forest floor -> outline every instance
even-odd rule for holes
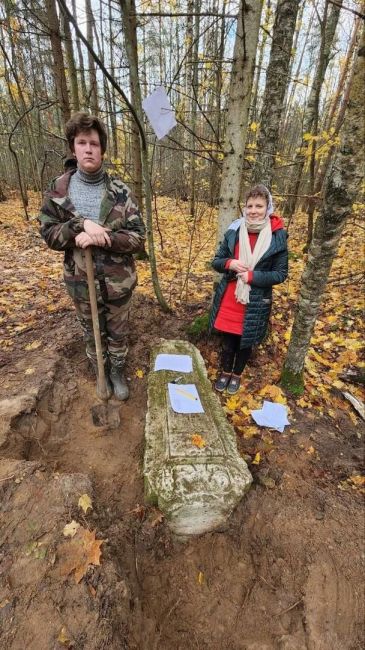
[[[186,206],[164,199],[160,200],[156,246],[163,289],[175,311],[163,315],[152,294],[147,262],[138,262],[140,285],[134,296],[130,319],[130,352],[127,364],[132,396],[121,408],[121,428],[109,432],[92,426],[90,409],[96,401],[93,376],[87,364],[79,328],[61,282],[61,256],[47,250],[38,235],[36,221],[24,222],[15,197],[0,206],[0,256],[5,289],[1,298],[0,409],[0,646],[8,650],[45,650],[67,648],[90,650],[209,650],[359,650],[364,647],[364,529],[363,506],[364,482],[363,451],[364,425],[340,392],[345,388],[360,399],[360,387],[341,381],[341,374],[349,368],[361,366],[361,305],[358,286],[336,284],[336,277],[358,272],[356,259],[351,259],[351,241],[357,234],[350,228],[335,266],[308,357],[305,394],[296,400],[284,394],[278,385],[303,263],[300,220],[291,230],[291,280],[276,291],[271,333],[250,362],[240,393],[232,399],[222,395],[222,404],[237,433],[237,444],[254,477],[253,486],[223,528],[181,544],[172,537],[160,511],[144,504],[142,464],[150,350],[160,338],[186,338],[187,325],[209,307],[211,277],[208,264],[214,249],[214,214],[205,209],[194,226],[185,215]],[[249,413],[266,398],[288,404],[290,424],[283,434],[255,426]],[[218,336],[195,340],[205,360],[211,380],[216,376],[219,344]],[[188,286],[183,272],[190,258],[191,270]],[[69,538],[64,526],[77,521]],[[189,234],[193,232],[194,238],[189,255]]]

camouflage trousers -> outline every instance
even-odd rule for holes
[[[97,289],[97,300],[102,348],[104,359],[109,361],[114,367],[122,368],[125,364],[128,351],[127,337],[128,327],[128,319],[131,294],[117,300],[105,302]],[[94,365],[96,362],[96,353],[92,322],[91,307],[89,302],[73,298],[77,318],[81,326],[86,346],[86,354]],[[98,283],[95,284],[98,290]]]

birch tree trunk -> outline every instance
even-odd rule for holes
[[[241,183],[251,95],[262,5],[261,0],[240,0],[240,4],[234,49],[228,105],[227,121],[224,145],[224,154],[219,204],[217,240],[221,241],[225,231],[234,218],[238,217]]]
[[[224,2],[222,9],[222,15],[220,27],[216,32],[216,38],[219,39],[219,44],[217,41],[214,53],[215,55],[216,76],[215,93],[212,93],[212,105],[215,112],[213,116],[214,130],[214,136],[216,151],[219,151],[221,144],[221,134],[223,125],[222,112],[222,98],[223,76],[223,65],[225,38],[225,28],[226,24],[225,17],[226,4]],[[210,204],[215,206],[219,198],[219,180],[220,170],[218,164],[214,164],[212,168],[210,176]]]
[[[323,207],[316,223],[313,239],[309,251],[308,262],[301,280],[301,290],[292,332],[282,374],[282,384],[293,392],[298,394],[303,391],[304,386],[303,375],[305,360],[333,261],[335,257],[339,241],[347,218],[351,213],[353,202],[358,200],[364,175],[363,170],[364,154],[363,119],[363,92],[365,81],[364,67],[365,53],[364,31],[361,45],[358,51],[357,58],[348,105],[342,129],[339,149],[326,185]]]
[[[279,0],[276,11],[270,59],[266,76],[265,88],[263,100],[263,106],[260,119],[260,129],[257,144],[258,155],[253,173],[253,183],[263,183],[270,188],[273,179],[275,158],[278,148],[279,137],[281,121],[283,116],[283,102],[288,84],[288,75],[292,54],[293,39],[299,5],[299,0]]]
[[[266,42],[270,33],[272,26],[271,20],[272,14],[271,0],[267,0],[264,12],[262,34],[258,36],[261,38],[261,42],[258,43],[259,51],[255,68],[255,72],[252,95],[251,110],[251,115],[250,120],[255,122],[258,120],[259,112],[259,92],[260,81],[263,65],[264,56],[266,48]]]

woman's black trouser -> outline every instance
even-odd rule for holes
[[[240,348],[240,344],[241,336],[239,335],[228,333],[223,333],[223,343],[221,361],[223,371],[229,373],[233,372],[235,374],[240,375],[245,367],[247,362],[251,355],[252,351],[252,347]]]

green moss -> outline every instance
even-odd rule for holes
[[[295,396],[301,396],[304,392],[304,382],[302,373],[294,373],[285,368],[284,368],[282,372],[280,383],[283,388],[290,393]]]
[[[209,318],[209,312],[200,316],[199,316],[192,321],[186,330],[188,335],[193,337],[198,338],[204,334],[206,334],[208,330]]]

